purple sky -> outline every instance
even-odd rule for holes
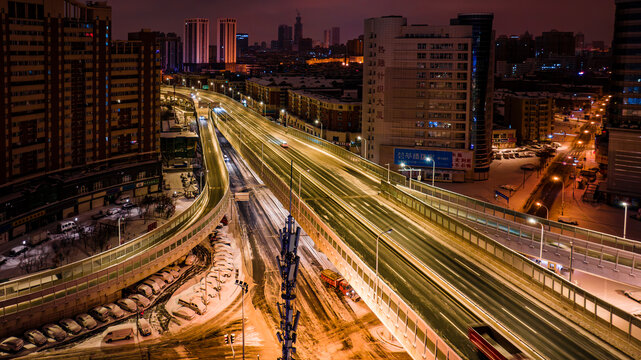
[[[301,12],[304,37],[322,40],[323,30],[335,26],[341,27],[341,42],[354,38],[363,32],[363,22],[365,18],[389,15],[401,15],[407,17],[409,23],[448,24],[450,19],[460,12],[491,12],[495,14],[494,24],[497,34],[519,34],[527,30],[535,34],[552,29],[563,31],[583,32],[587,43],[596,40],[602,40],[609,44],[612,38],[614,9],[614,0],[418,0],[414,1],[400,0],[393,1],[349,0],[256,0],[233,1],[206,0],[107,0],[113,10],[113,31],[116,39],[125,39],[127,32],[146,28],[166,32],[177,32],[182,38],[184,26],[182,22],[186,17],[205,17],[210,19],[210,29],[218,17],[235,17],[238,21],[237,31],[249,33],[251,43],[276,39],[278,24],[294,24],[297,9]]]

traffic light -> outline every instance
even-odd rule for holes
[[[231,334],[230,336],[231,342],[231,344],[233,344],[235,340],[235,334]]]
[[[225,342],[225,344],[229,344],[229,338],[227,334],[225,334],[224,336]]]

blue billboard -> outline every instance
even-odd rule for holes
[[[427,162],[426,158],[431,157],[435,162],[435,166],[439,168],[452,168],[453,160],[452,152],[446,151],[438,151],[414,149],[394,148],[394,164],[399,165],[402,163],[409,167],[418,166],[423,167],[432,166],[432,162]]]

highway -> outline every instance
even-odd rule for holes
[[[444,246],[442,242],[457,241],[453,236],[426,222],[418,224],[377,196],[380,179],[375,179],[329,154],[287,135],[286,129],[276,125],[247,110],[239,104],[221,96],[200,92],[201,97],[221,102],[223,107],[231,116],[227,123],[253,151],[256,156],[261,156],[261,146],[264,146],[264,160],[284,179],[289,179],[290,161],[294,161],[296,167],[308,173],[301,181],[301,194],[305,201],[373,268],[375,260],[375,232],[353,216],[354,210],[384,230],[389,227],[395,229],[390,237],[466,295],[538,352],[541,357],[552,359],[599,359],[626,358],[622,354],[557,317],[539,304],[509,287],[490,274],[491,269],[480,265]],[[479,358],[466,336],[468,324],[478,321],[477,316],[462,307],[457,300],[442,292],[432,281],[393,251],[381,241],[379,269],[382,278],[389,284],[447,341],[459,350],[464,357],[474,359]],[[289,142],[288,150],[278,146],[282,140]],[[340,198],[350,206],[348,210],[335,199]],[[319,180],[323,186],[319,187],[311,178]]]

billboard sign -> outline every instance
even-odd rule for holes
[[[440,151],[416,149],[396,148],[394,150],[394,162],[397,166],[403,163],[407,166],[419,166],[421,167],[432,166],[431,162],[427,163],[426,159],[429,157],[435,160],[435,166],[439,168],[452,168],[453,164],[453,156],[451,151]]]

